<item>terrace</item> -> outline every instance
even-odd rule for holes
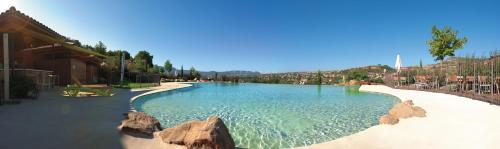
[[[500,57],[495,51],[489,57],[478,57],[474,56],[458,57],[452,57],[443,63],[441,69],[440,65],[433,65],[425,67],[409,69],[407,68],[402,70],[400,77],[398,78],[393,74],[386,76],[389,77],[393,77],[393,81],[388,83],[395,87],[399,79],[401,85],[396,87],[400,88],[433,91],[463,96],[484,101],[495,104],[500,104]]]

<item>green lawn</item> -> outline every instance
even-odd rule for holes
[[[142,88],[152,87],[155,86],[155,83],[124,83],[123,85],[117,84],[112,85],[112,87],[117,88],[125,88],[129,89]]]

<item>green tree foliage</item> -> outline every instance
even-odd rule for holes
[[[382,65],[382,69],[387,69],[385,70],[387,71],[395,71],[395,69],[387,65]],[[382,70],[382,71],[383,71],[384,70]]]
[[[107,47],[106,46],[103,42],[99,41],[95,46],[93,49],[94,51],[100,54],[106,55],[106,51]]]
[[[160,73],[164,72],[164,70],[161,66],[155,65],[154,65],[150,72],[153,73],[159,74]]]
[[[200,76],[200,73],[193,67],[191,67],[189,73],[190,71],[190,77],[191,79],[198,78],[199,80]]]
[[[136,68],[138,72],[147,72],[148,68],[148,65],[146,64],[146,60],[145,60],[140,57],[138,57],[134,58],[134,60],[135,70]]]
[[[143,51],[139,51],[135,56],[134,59],[138,59],[142,60],[147,67],[148,68],[152,68],[153,66],[153,56],[148,52],[144,50],[141,50]]]
[[[172,62],[171,64],[170,60],[167,60],[164,65],[165,71],[170,74],[173,69]]]
[[[139,68],[137,66],[134,61],[129,60],[127,61],[126,62],[126,70],[127,70],[131,72],[140,72]]]
[[[131,56],[129,52],[124,50],[114,50],[110,51],[107,51],[107,54],[105,55],[110,56],[115,56],[121,59],[121,55],[124,54],[125,56],[125,60],[130,60],[131,58]]]
[[[420,68],[423,68],[423,63],[421,59],[420,60],[419,64]]]
[[[89,45],[82,45],[82,48],[89,49],[93,51],[95,51],[95,48],[93,46]]]
[[[165,71],[164,67],[160,66],[157,66],[158,70],[160,74],[164,74],[165,72]]]
[[[366,70],[357,69],[354,69],[350,70],[345,74],[347,81],[352,80],[364,80],[368,79],[368,74]]]
[[[459,38],[457,37],[458,31],[453,30],[449,27],[447,26],[442,30],[435,26],[433,26],[432,29],[432,35],[433,33],[432,39],[427,42],[430,46],[429,50],[432,55],[435,59],[437,61],[443,61],[446,56],[454,56],[454,52],[458,49],[464,48],[463,47],[463,45],[469,40],[465,37],[463,38]]]
[[[109,56],[105,58],[105,68],[111,71],[114,71],[119,69],[120,65],[120,60],[119,56]]]
[[[118,70],[120,68],[121,54],[124,53],[125,55],[125,60],[127,60],[127,54],[129,55],[129,59],[130,59],[130,55],[127,51],[117,50],[113,50],[111,51],[107,51],[105,55],[107,55],[107,57],[105,61],[107,66],[110,70],[115,71],[113,70]]]

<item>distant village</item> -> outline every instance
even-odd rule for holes
[[[222,81],[230,81],[237,80],[240,82],[263,83],[288,84],[341,84],[349,81],[350,80],[362,80],[382,83],[383,81],[384,73],[391,72],[395,70],[387,65],[373,65],[371,66],[367,66],[347,69],[343,70],[329,71],[303,72],[295,72],[273,73],[261,74],[253,76],[248,76],[244,77],[238,76],[228,77],[234,79],[223,80],[217,79],[215,80]]]

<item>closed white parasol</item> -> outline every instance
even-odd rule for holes
[[[399,73],[400,75],[402,65],[401,60],[399,53],[398,52],[396,60],[395,67],[397,71],[397,77],[398,79],[397,86],[400,86],[400,78]]]
[[[399,54],[397,54],[396,63],[395,62],[395,67],[398,73],[402,72],[401,71],[402,63],[401,64],[401,59]]]

